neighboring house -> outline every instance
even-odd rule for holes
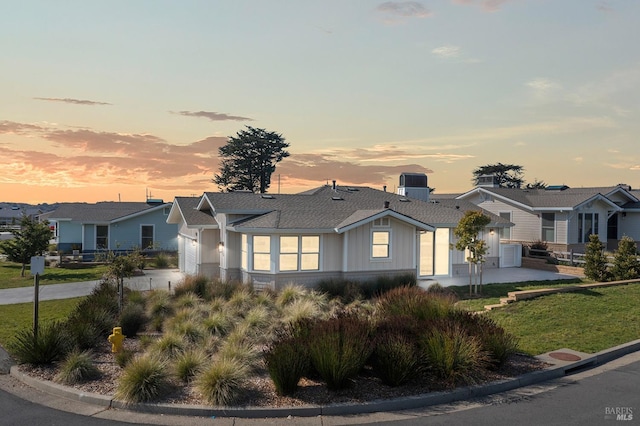
[[[226,193],[206,192],[199,198],[176,197],[167,221],[178,225],[180,269],[186,272],[224,279],[234,279],[278,289],[289,283],[311,286],[323,279],[337,278],[363,280],[379,275],[414,274],[421,278],[469,274],[464,253],[450,248],[455,241],[452,231],[468,209],[478,209],[472,204],[457,200],[430,202],[364,187],[343,187],[333,184],[297,194],[257,194],[239,191]],[[501,262],[498,230],[512,225],[506,220],[488,213],[493,220],[483,236],[490,246],[486,267],[504,266],[515,262],[513,257]],[[406,194],[420,193],[412,188]],[[519,256],[519,249],[510,255]]]
[[[456,199],[469,201],[488,211],[500,216],[514,224],[513,228],[503,228],[500,241],[506,242],[527,243],[538,241],[545,241],[550,249],[560,251],[574,251],[583,253],[592,233],[598,235],[600,240],[606,243],[609,250],[617,248],[618,241],[625,235],[640,241],[640,194],[626,185],[620,185],[609,187],[573,188],[563,185],[548,187],[544,189],[523,189],[480,186],[463,194],[458,195]]]
[[[90,253],[109,250],[114,251],[135,249],[136,248],[173,251],[177,251],[177,225],[165,222],[173,204],[150,200],[147,202],[100,202],[95,204],[79,203],[63,203],[54,211],[40,216],[41,220],[48,220],[53,228],[55,240],[59,250],[64,253],[69,253],[73,250],[78,250],[84,253]]]

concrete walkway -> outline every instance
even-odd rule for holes
[[[500,268],[484,269],[482,280],[483,285],[497,283],[512,283],[530,281],[537,281],[558,280],[580,278],[574,275],[570,275],[547,271],[517,267],[512,268]],[[425,288],[436,282],[443,286],[463,286],[469,284],[469,275],[464,276],[444,277],[438,277],[431,280],[420,280],[419,285]]]
[[[143,275],[125,279],[125,286],[133,290],[168,289],[169,285],[174,286],[184,278],[184,274],[174,269],[150,269],[144,271]],[[97,281],[90,281],[60,284],[53,284],[40,286],[39,297],[40,301],[65,299],[85,296],[89,295],[100,282],[98,279]],[[29,303],[34,301],[34,289],[32,285],[28,287],[24,287],[0,290],[0,305],[4,305],[24,303]]]

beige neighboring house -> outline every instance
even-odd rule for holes
[[[545,189],[527,189],[503,188],[490,185],[477,187],[463,194],[457,195],[454,199],[468,201],[513,223],[514,227],[501,229],[501,241],[505,243],[529,243],[537,241],[545,241],[551,250],[583,253],[592,233],[598,235],[600,240],[606,243],[608,250],[614,250],[622,236],[628,236],[640,242],[640,192],[632,190],[629,185],[620,185],[605,187],[573,188],[564,185],[550,186]]]
[[[402,195],[363,187],[338,186],[333,184],[297,194],[258,194],[246,192],[206,192],[200,197],[176,197],[166,222],[178,224],[179,269],[186,273],[238,280],[277,289],[291,283],[313,286],[320,280],[334,278],[365,280],[376,276],[411,273],[421,278],[469,274],[464,253],[450,248],[455,242],[453,230],[466,210],[479,208],[463,200],[426,201],[410,197],[425,193],[424,188],[401,187]],[[520,246],[504,251],[499,240],[501,230],[512,225],[509,221],[486,212],[493,219],[482,236],[490,245],[486,267],[519,266]]]

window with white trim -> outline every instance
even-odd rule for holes
[[[384,218],[379,218],[374,220],[373,223],[373,227],[389,227],[390,225],[390,218],[388,217],[382,217]]]
[[[599,213],[578,213],[578,243],[584,243],[589,241],[589,236],[593,234],[598,235],[599,233]]]
[[[258,271],[271,271],[271,236],[253,236],[253,270]]]
[[[292,271],[319,270],[320,239],[319,236],[280,236],[279,271]]]
[[[372,231],[372,240],[371,257],[375,259],[379,259],[390,258],[390,231]]]
[[[542,233],[541,237],[542,241],[551,242],[555,242],[555,213],[541,213],[541,223]]]
[[[154,225],[141,225],[141,247],[144,251],[144,249],[152,249],[154,244]]]
[[[96,228],[96,249],[108,249],[108,229],[109,229],[108,225],[97,225]]]

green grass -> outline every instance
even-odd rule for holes
[[[640,300],[640,283],[565,293],[559,293],[513,304],[487,313],[492,318],[507,331],[518,337],[521,351],[535,355],[566,347],[582,352],[593,353],[640,338],[640,310],[637,305]]]
[[[454,292],[460,300],[456,305],[465,309],[476,311],[484,310],[484,305],[498,304],[501,297],[506,297],[508,292],[549,288],[554,288],[578,285],[589,282],[576,277],[575,279],[557,280],[533,281],[514,283],[501,283],[482,285],[482,294],[478,296],[469,296],[469,285],[457,286],[450,286],[445,288]]]
[[[0,328],[0,345],[6,348],[8,343],[19,330],[25,329],[33,327],[33,303],[23,303],[25,304],[5,305],[0,305],[0,323],[3,325]],[[83,298],[75,298],[73,299],[43,301],[39,303],[39,323],[42,324],[47,321],[56,320],[65,320]]]
[[[101,279],[108,268],[104,265],[97,265],[79,269],[53,268],[46,267],[44,274],[40,275],[40,285],[75,282],[88,281],[96,281]],[[30,267],[28,264],[25,271],[25,277],[21,277],[21,264],[10,262],[0,262],[0,289],[16,288],[21,287],[33,286],[34,282],[34,278],[30,273]]]

